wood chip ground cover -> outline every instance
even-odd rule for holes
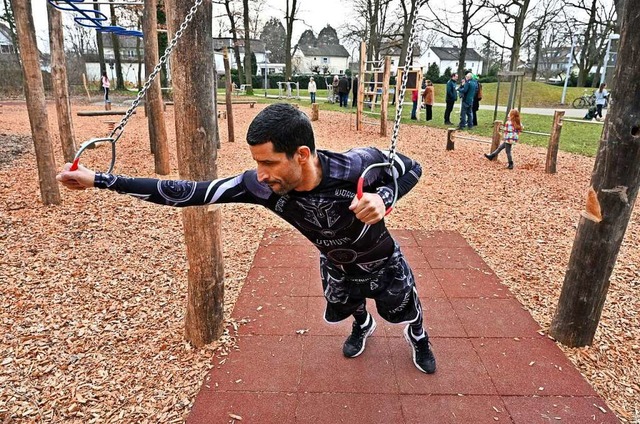
[[[217,342],[197,351],[182,339],[186,288],[186,265],[180,210],[148,204],[106,191],[62,192],[63,205],[45,208],[40,202],[35,159],[25,105],[9,104],[0,113],[0,144],[9,147],[0,149],[0,353],[0,422],[181,422],[186,417],[208,369],[234,347],[236,324],[229,317],[266,226],[289,227],[265,210],[243,205],[222,205],[227,333]],[[555,309],[593,165],[593,158],[560,153],[557,175],[544,175],[545,150],[521,145],[514,148],[516,170],[507,171],[503,160],[491,164],[482,157],[487,145],[458,142],[455,151],[445,152],[445,131],[418,126],[401,127],[400,150],[423,164],[423,179],[387,219],[391,228],[460,231],[546,331]],[[611,280],[611,286],[593,347],[562,350],[624,422],[631,422],[640,407],[640,268],[640,230],[637,211],[632,216]],[[389,141],[373,132],[355,133],[353,115],[323,112],[314,126],[318,147],[339,150],[368,145],[386,148]],[[153,177],[153,160],[148,151],[147,125],[142,112],[132,117],[124,137],[119,141],[116,173]],[[234,109],[237,142],[226,141],[226,120],[219,120],[222,146],[218,160],[219,176],[231,175],[254,166],[244,139],[248,124],[262,106],[252,109],[241,106]],[[108,132],[100,118],[73,118],[78,142]],[[54,140],[57,164],[62,164],[53,103],[49,105],[50,132]],[[95,149],[86,160],[106,164],[107,149]],[[172,109],[165,113],[171,146],[175,145]],[[163,178],[177,178],[177,161],[172,147],[172,174]]]

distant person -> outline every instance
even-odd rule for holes
[[[606,103],[609,94],[606,88],[606,83],[601,83],[599,89],[595,93],[596,114],[595,119],[598,120],[602,120],[603,118],[602,110]]]
[[[286,82],[286,94],[287,98],[291,98],[292,96],[292,89],[291,85],[292,85],[291,77],[290,76]]]
[[[507,169],[513,169],[513,165],[514,165],[511,153],[512,146],[516,144],[519,139],[519,135],[523,129],[519,112],[517,109],[512,109],[510,112],[507,120],[503,127],[503,141],[497,149],[490,154],[486,154],[484,155],[487,159],[492,160],[505,148],[508,161]]]
[[[310,97],[311,102],[312,104],[316,103],[316,97],[317,87],[313,77],[310,77],[310,80],[308,86],[308,90]]]
[[[466,76],[458,90],[460,94],[461,102],[461,113],[460,122],[458,128],[460,130],[464,130],[466,126],[469,130],[473,128],[473,112],[472,110],[474,98],[477,90],[477,83],[472,79],[472,75],[469,71]]]
[[[453,109],[454,105],[458,98],[457,87],[458,73],[453,73],[450,79],[447,83],[446,88],[446,107],[444,115],[444,120],[445,125],[453,125],[450,119],[450,116]]]
[[[337,75],[336,76],[335,74],[333,79],[332,86],[332,97],[335,103],[335,100],[337,96],[339,98],[338,92],[339,78]]]
[[[105,70],[102,74],[101,80],[101,84],[104,91],[104,97],[105,103],[110,103],[109,96],[110,85],[110,81],[107,75],[108,74]]]
[[[412,90],[412,102],[413,104],[411,114],[411,119],[413,120],[417,120],[417,107],[419,96],[419,91],[417,90]]]
[[[435,92],[433,84],[430,80],[426,80],[426,85],[423,94],[423,102],[425,106],[426,112],[426,121],[432,120],[432,111],[433,105],[435,101]]]
[[[472,109],[473,113],[473,126],[477,126],[478,124],[477,116],[477,112],[479,109],[480,102],[482,99],[482,86],[477,75],[473,74],[473,80],[476,82],[477,86],[476,94],[474,97],[473,105]]]
[[[352,97],[353,97],[352,102],[352,107],[356,107],[357,105],[358,98],[359,82],[358,75],[356,75],[353,80],[353,84]]]
[[[338,86],[339,102],[340,107],[348,107],[348,96],[350,87],[349,86],[349,82],[346,75],[342,75],[344,76],[339,80]]]

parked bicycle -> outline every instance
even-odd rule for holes
[[[583,95],[573,100],[572,104],[573,108],[581,109],[588,108],[595,106],[595,94],[589,94],[585,89]]]

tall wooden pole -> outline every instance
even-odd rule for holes
[[[363,131],[363,115],[364,93],[364,83],[366,72],[366,46],[364,41],[361,41],[360,46],[360,76],[358,80],[359,85],[358,92],[357,102],[356,119],[356,131]]]
[[[223,49],[223,63],[225,70],[225,97],[227,118],[228,130],[228,142],[235,142],[232,103],[231,94],[232,96],[232,83],[228,51],[228,50],[225,46]]]
[[[637,114],[640,109],[640,98],[637,94],[640,90],[640,48],[640,31],[633,29],[640,25],[640,2],[635,1],[626,3],[615,72],[616,88],[616,97],[607,114],[603,133],[592,174],[591,185],[595,191],[602,215],[602,222],[585,213],[580,220],[556,313],[551,326],[550,334],[560,342],[571,347],[584,346],[592,344],[606,298],[612,272],[636,199],[640,182],[640,122]]]
[[[390,57],[386,55],[384,63],[384,71],[382,79],[382,101],[380,115],[380,136],[386,136],[387,132],[388,106],[389,92],[390,72],[391,64]]]
[[[545,173],[552,174],[556,174],[557,157],[561,133],[563,125],[562,120],[566,111],[557,109],[554,113],[554,118],[547,152],[545,168]]]
[[[175,122],[179,172],[182,179],[197,180],[215,180],[217,173],[216,165],[217,151],[215,106],[213,49],[212,26],[212,0],[205,0],[198,10],[196,16],[185,31],[172,55],[171,64],[175,106]],[[216,340],[223,332],[223,270],[221,240],[221,215],[219,210],[202,207],[183,209],[183,221],[188,263],[188,292],[185,325],[185,338],[196,346],[201,346]],[[190,3],[177,0],[167,0],[167,11],[171,12],[168,20],[171,33],[175,33],[191,7]]]
[[[31,129],[35,150],[40,190],[42,200],[45,205],[59,204],[61,200],[58,185],[55,177],[57,172],[53,149],[49,134],[49,123],[46,107],[44,89],[39,60],[39,52],[37,48],[34,23],[31,13],[31,0],[10,0],[16,24],[24,82],[24,89]]]
[[[73,124],[71,116],[71,110],[66,69],[66,61],[64,53],[64,40],[61,13],[50,4],[47,3],[47,10],[49,25],[49,36],[51,55],[51,63],[53,86],[56,103],[57,119],[60,138],[63,155],[66,162],[72,162],[75,155],[76,148],[73,131]]]
[[[145,105],[148,114],[147,118],[151,152],[154,154],[155,173],[162,175],[166,175],[170,173],[170,160],[166,128],[164,119],[160,79],[158,75],[153,81],[146,92]],[[145,75],[147,77],[152,73],[159,60],[158,46],[157,19],[157,0],[145,0],[143,11],[143,20]]]

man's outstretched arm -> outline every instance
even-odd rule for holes
[[[246,203],[260,203],[254,194],[249,193],[243,181],[244,174],[233,177],[201,182],[178,180],[163,180],[148,178],[134,178],[107,174],[97,173],[81,166],[75,171],[69,171],[69,163],[56,178],[66,187],[77,190],[93,187],[112,190],[123,194],[127,194],[143,200],[163,205],[178,207],[195,206],[216,203],[241,202]]]

